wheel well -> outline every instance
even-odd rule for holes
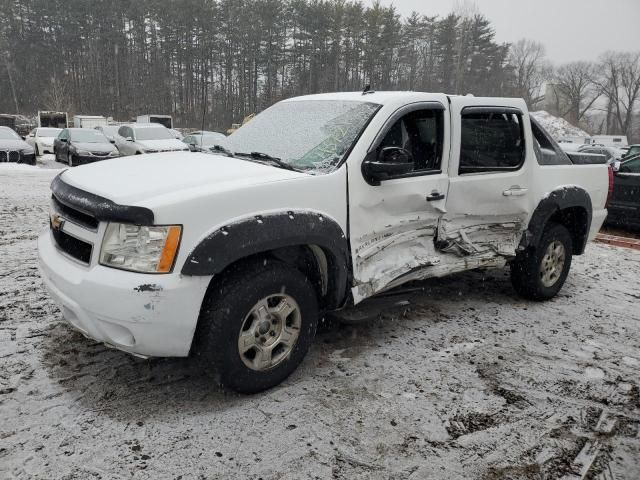
[[[562,209],[555,212],[549,219],[549,223],[554,223],[562,225],[568,230],[571,236],[573,245],[573,254],[578,255],[582,254],[585,248],[587,239],[589,224],[588,214],[585,208],[577,206]]]
[[[278,260],[299,270],[310,280],[316,292],[319,304],[322,309],[334,309],[340,306],[344,292],[340,292],[338,287],[329,274],[332,262],[336,261],[330,253],[321,247],[314,245],[298,245],[279,248],[258,253],[238,260],[230,264],[221,272],[213,277],[212,284],[225,276],[243,269],[252,268],[268,260]]]

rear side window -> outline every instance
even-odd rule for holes
[[[521,114],[510,111],[495,111],[485,112],[472,109],[468,112],[462,111],[461,144],[459,174],[485,172],[508,171],[517,170],[522,166],[525,156],[524,132]]]
[[[572,163],[565,153],[560,147],[539,124],[532,116],[530,118],[533,137],[533,144],[534,150],[537,160],[540,165],[566,165]]]

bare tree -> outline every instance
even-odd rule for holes
[[[514,80],[515,94],[525,99],[529,107],[533,107],[543,98],[541,94],[542,85],[549,78],[551,69],[549,63],[546,59],[546,53],[544,45],[540,43],[526,39],[521,39],[512,45],[509,53],[508,62],[514,70]]]
[[[596,69],[594,63],[581,61],[566,64],[559,67],[555,72],[553,78],[556,87],[564,98],[568,106],[566,111],[560,112],[561,116],[566,117],[572,123],[576,125],[581,122],[585,114],[594,104],[601,94],[601,93],[594,83],[594,78]]]
[[[632,137],[633,123],[633,117],[640,95],[640,52],[629,53],[607,52],[601,58],[598,68],[599,75],[594,80],[600,92],[608,101],[607,114],[607,130],[613,133],[621,133]]]
[[[65,111],[69,110],[70,104],[68,94],[68,89],[65,81],[54,77],[44,94],[44,104],[46,108],[55,111]]]

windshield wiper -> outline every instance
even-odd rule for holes
[[[218,144],[216,144],[209,147],[209,150],[213,152],[221,152],[230,157],[234,157],[234,156],[233,152],[232,152],[223,146]]]
[[[253,159],[266,161],[271,163],[281,168],[297,172],[302,172],[298,169],[276,157],[260,152],[242,153],[236,152],[233,156],[240,157],[248,157]]]

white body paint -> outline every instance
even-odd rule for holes
[[[473,268],[501,266],[516,254],[516,248],[537,204],[548,193],[568,185],[577,185],[589,192],[593,206],[590,240],[606,217],[605,203],[608,185],[606,165],[539,166],[532,149],[530,124],[525,120],[527,157],[523,168],[515,172],[457,176],[460,138],[459,110],[470,105],[513,106],[527,113],[524,101],[511,99],[487,99],[407,92],[382,92],[363,96],[358,93],[326,94],[301,99],[338,99],[373,102],[382,105],[343,164],[330,174],[311,175],[217,155],[175,152],[109,160],[67,170],[61,178],[70,185],[121,204],[147,207],[153,211],[156,225],[182,224],[183,233],[174,271],[165,275],[138,274],[100,266],[96,257],[107,224],[101,223],[96,233],[66,223],[72,234],[95,245],[90,265],[82,265],[60,252],[47,229],[39,238],[40,264],[45,284],[63,308],[64,316],[86,335],[132,353],[148,356],[181,356],[188,355],[202,302],[211,277],[192,277],[179,274],[191,251],[208,235],[226,225],[256,216],[291,211],[315,212],[338,223],[349,240],[352,260],[352,292],[354,303],[410,280],[449,274]],[[386,181],[371,187],[362,177],[361,164],[375,138],[393,113],[405,105],[424,101],[441,103],[445,110],[445,138],[441,173]],[[434,191],[445,193],[445,199],[428,203],[425,197]],[[435,239],[448,244],[445,250],[435,248]]]

